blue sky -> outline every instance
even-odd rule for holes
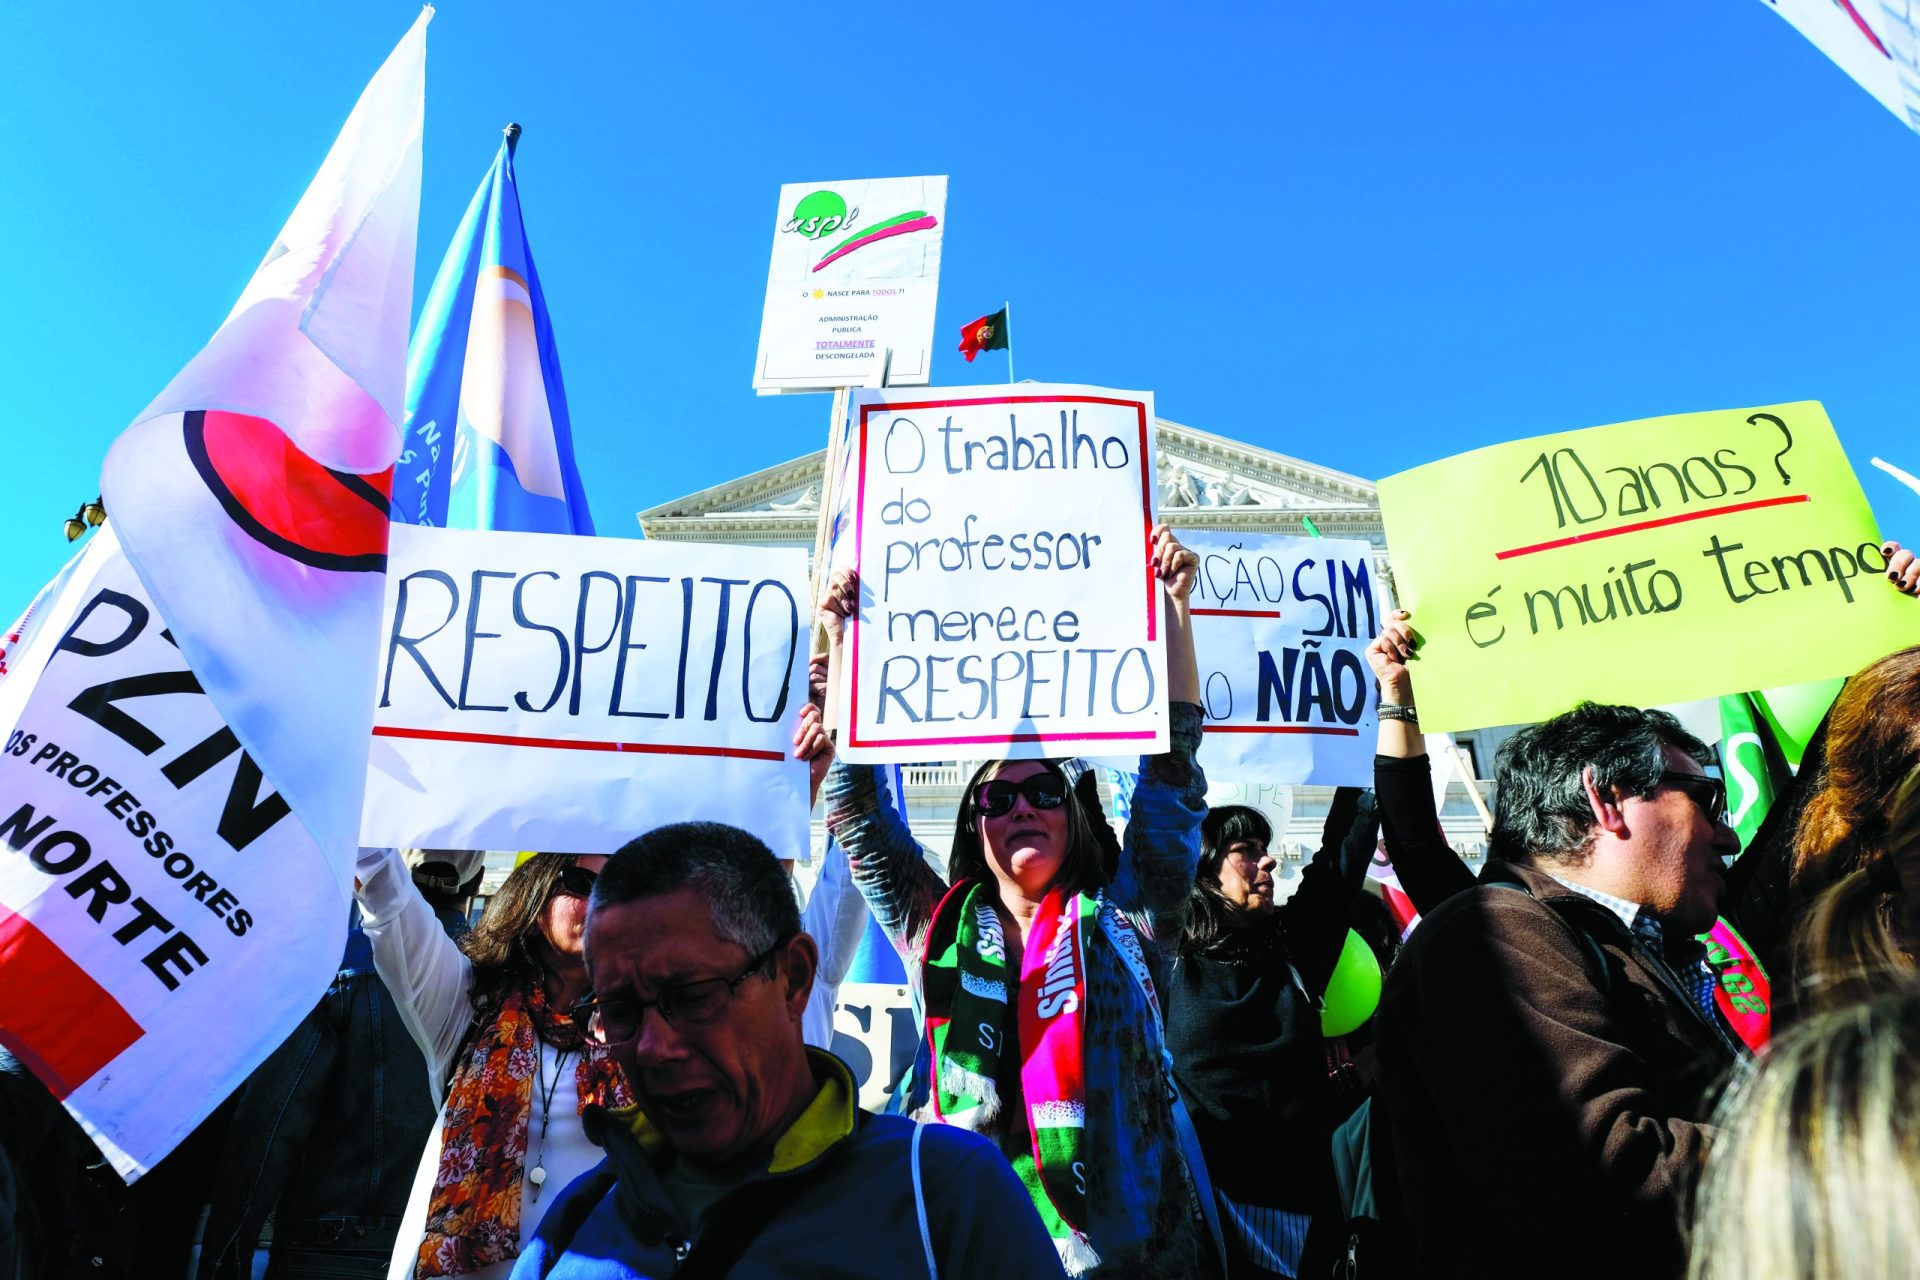
[[[1920,541],[1920,501],[1865,464],[1876,452],[1917,470],[1920,141],[1759,1],[1346,5],[1298,3],[835,6],[447,3],[431,26],[419,296],[510,119],[525,125],[517,166],[525,215],[558,338],[582,473],[602,533],[637,537],[636,510],[820,447],[828,397],[755,398],[749,386],[779,183],[925,173],[951,174],[934,380],[947,386],[1005,378],[1005,356],[988,352],[970,369],[953,350],[961,324],[1011,299],[1020,376],[1155,390],[1162,416],[1371,477],[1503,439],[1664,413],[1812,398],[1824,400],[1887,533]],[[0,127],[7,140],[0,240],[12,245],[0,364],[6,465],[0,468],[0,608],[10,618],[67,554],[59,523],[91,495],[109,441],[214,331],[312,174],[366,80],[415,16],[411,2],[67,4],[21,0],[0,43]]]

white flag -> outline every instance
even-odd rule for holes
[[[101,481],[119,548],[105,531],[22,650],[0,693],[0,841],[14,854],[0,854],[0,1038],[39,1074],[129,1179],[153,1164],[278,1043],[318,999],[341,956],[364,785],[388,530],[387,489],[399,438],[419,201],[426,10],[368,84],[320,169],[220,330],[113,445]]]
[[[1920,4],[1914,0],[1763,0],[1881,103],[1915,131],[1920,131],[1920,30]]]
[[[102,489],[123,546],[217,709],[331,858],[343,889],[350,887],[364,784],[388,528],[387,491],[399,441],[420,187],[426,9],[366,88],[322,166],[219,332],[117,441],[106,462]]]

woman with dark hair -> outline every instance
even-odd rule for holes
[[[604,1047],[584,1041],[565,1013],[589,989],[582,951],[587,901],[604,855],[536,854],[514,869],[491,900],[479,923],[456,944],[450,940],[413,884],[397,850],[362,850],[357,892],[379,972],[428,1062],[430,1083],[446,1093],[396,1243],[389,1279],[466,1276],[495,1280],[506,1275],[538,1220],[542,1189],[557,1191],[600,1160],[577,1118],[587,1104],[628,1105],[632,1096]]]
[[[1276,905],[1270,823],[1259,811],[1238,805],[1211,809],[1201,827],[1201,855],[1190,893],[1187,917],[1167,991],[1167,1037],[1179,1086],[1190,1108],[1220,1205],[1229,1248],[1229,1277],[1301,1276],[1310,1222],[1321,1219],[1340,1227],[1331,1146],[1332,1132],[1357,1102],[1332,1081],[1318,1011],[1347,937],[1349,912],[1375,848],[1376,821],[1371,793],[1340,787],[1329,809],[1320,848],[1286,903]],[[1313,1249],[1312,1258],[1335,1248],[1337,1230]]]
[[[1205,779],[1194,759],[1202,725],[1188,605],[1197,559],[1163,527],[1154,530],[1153,571],[1164,584],[1171,750],[1143,761],[1118,865],[1110,865],[1111,832],[1075,786],[1084,775],[1080,763],[1035,759],[991,760],[975,770],[962,795],[945,877],[934,870],[887,798],[881,770],[836,764],[826,785],[827,825],[849,856],[853,877],[903,958],[923,1001],[927,1026],[905,1102],[918,1119],[964,1126],[994,1139],[1020,1174],[1069,1271],[1077,1275],[1210,1276],[1221,1267],[1204,1167],[1166,1065],[1157,995],[1166,980],[1163,952],[1176,940],[1199,846]],[[821,612],[834,645],[859,596],[854,575],[842,569]]]

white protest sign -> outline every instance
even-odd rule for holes
[[[1159,582],[1151,574],[1153,407],[1151,394],[1066,385],[1023,384],[1015,388],[958,388],[934,392],[860,391],[854,397],[855,562],[862,582],[861,608],[848,627],[846,671],[840,681],[842,757],[863,762],[1161,752],[1167,749],[1166,665]]]
[[[721,820],[754,832],[782,858],[802,857],[809,843],[807,766],[792,756],[790,733],[806,700],[807,584],[805,551],[494,531],[463,531],[395,525],[392,536],[362,843],[443,848],[514,848],[606,854],[652,827],[683,820]]]
[[[1365,541],[1184,531],[1178,536],[1201,560],[1190,603],[1207,723],[1202,759],[1210,779],[1371,787],[1376,738],[1376,688],[1364,651],[1379,628],[1370,547]]]
[[[166,1154],[277,1046],[319,999],[342,957],[349,896],[315,843],[212,707],[107,526],[38,606],[0,681],[0,846],[0,1041],[26,1063],[85,1128],[122,1177],[135,1178]]]
[[[886,380],[893,385],[925,385],[930,381],[931,345],[946,209],[945,176],[786,184],[781,188],[753,387],[761,393],[822,390],[867,384],[891,351]]]
[[[848,1065],[858,1085],[858,1105],[870,1111],[881,1111],[889,1102],[895,1061],[911,1062],[922,1027],[908,987],[892,983],[843,982],[837,991],[832,1052]]]

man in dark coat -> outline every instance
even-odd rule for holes
[[[1744,1051],[1714,1006],[1712,973],[1694,936],[1712,925],[1725,884],[1721,858],[1738,852],[1719,779],[1705,776],[1710,751],[1664,712],[1588,704],[1514,737],[1501,751],[1493,852],[1477,886],[1447,900],[1417,927],[1389,977],[1378,1016],[1379,1098],[1411,1269],[1426,1276],[1679,1275],[1684,1265],[1682,1190],[1705,1145],[1712,1084]]]

